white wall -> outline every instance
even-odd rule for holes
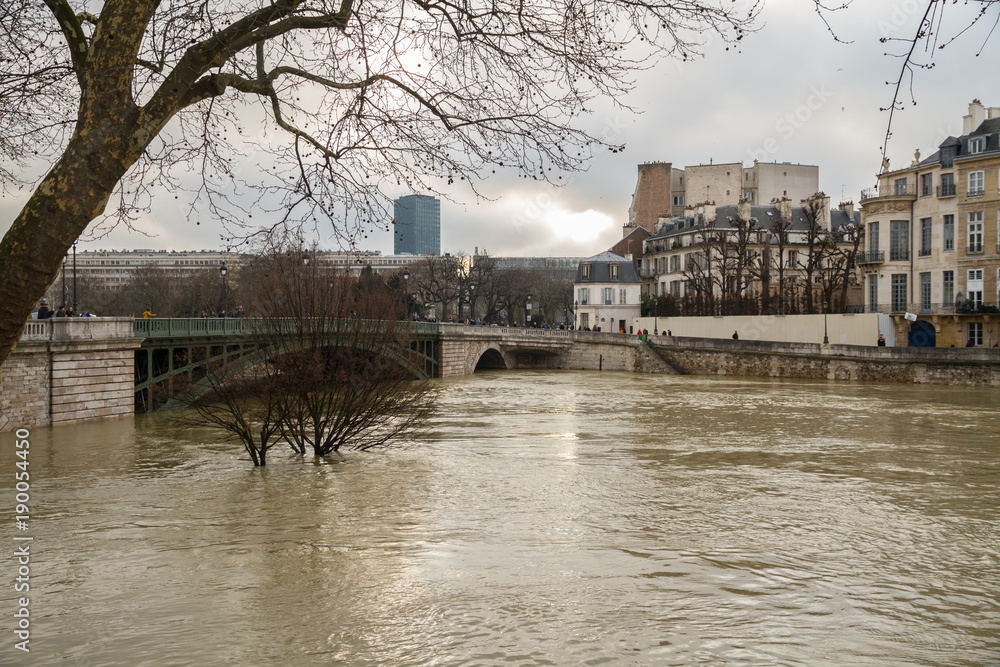
[[[801,342],[822,343],[824,335],[824,315],[782,315],[703,317],[652,317],[636,318],[634,326],[648,330],[651,336],[655,328],[661,332],[670,331],[674,336],[709,338],[731,338],[734,331],[738,332],[741,340],[756,340],[782,342]],[[887,346],[894,346],[894,331],[890,316],[876,313],[859,314],[833,314],[826,316],[829,343],[837,344],[876,346],[880,331],[886,338]]]

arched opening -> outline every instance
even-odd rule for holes
[[[924,321],[917,321],[911,325],[908,338],[908,343],[910,347],[936,347],[936,332],[934,327],[931,323]]]
[[[488,370],[505,370],[507,367],[502,355],[498,350],[492,348],[485,351],[476,364],[475,371]]]

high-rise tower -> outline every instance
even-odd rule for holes
[[[394,200],[394,254],[433,255],[440,255],[441,250],[440,235],[440,202],[437,198],[425,195],[408,195]]]

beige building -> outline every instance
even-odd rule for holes
[[[207,250],[189,251],[139,249],[118,251],[112,250],[80,251],[73,255],[72,251],[67,255],[63,269],[57,278],[58,283],[64,279],[69,286],[74,275],[100,289],[115,289],[129,282],[137,270],[148,267],[155,267],[172,276],[185,277],[203,271],[219,271],[224,262],[229,271],[234,271],[251,257],[240,253]],[[384,256],[378,251],[361,251],[352,253],[332,252],[319,252],[318,258],[319,263],[357,276],[368,266],[376,273],[392,273],[425,258],[412,255],[394,255]]]
[[[848,201],[833,209],[827,196],[818,192],[795,207],[786,197],[768,206],[756,206],[745,200],[736,205],[688,207],[688,215],[676,218],[661,218],[658,230],[645,241],[641,278],[642,290],[647,297],[659,301],[663,296],[673,301],[711,296],[746,301],[745,308],[786,313],[803,312],[806,308],[805,291],[812,291],[813,310],[820,313],[824,303],[836,311],[860,304],[860,295],[852,281],[854,274],[846,268],[855,245],[850,239],[860,234],[860,215]],[[835,239],[836,250],[823,250],[826,238]],[[811,224],[807,211],[815,211],[816,223]],[[780,230],[780,241],[775,230]]]
[[[689,209],[700,205],[719,206],[737,205],[742,199],[762,206],[785,198],[795,202],[808,198],[819,190],[818,166],[787,163],[764,163],[755,161],[751,167],[744,167],[741,162],[714,164],[686,166],[683,170],[674,168],[670,162],[653,162],[639,165],[637,182],[623,236],[639,226],[654,233],[661,218],[684,216]]]
[[[1000,338],[1000,207],[1000,107],[986,108],[977,100],[969,105],[969,112],[963,119],[963,135],[946,139],[931,156],[921,160],[919,150],[906,168],[891,169],[887,160],[876,187],[862,192],[861,207],[867,234],[865,253],[859,257],[859,270],[863,279],[866,310],[893,314],[898,338],[915,346],[994,345]]]

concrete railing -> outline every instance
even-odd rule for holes
[[[31,320],[26,323],[21,340],[27,342],[62,342],[80,340],[99,340],[129,338],[134,338],[131,318],[65,317],[67,318],[52,318],[44,320]]]

